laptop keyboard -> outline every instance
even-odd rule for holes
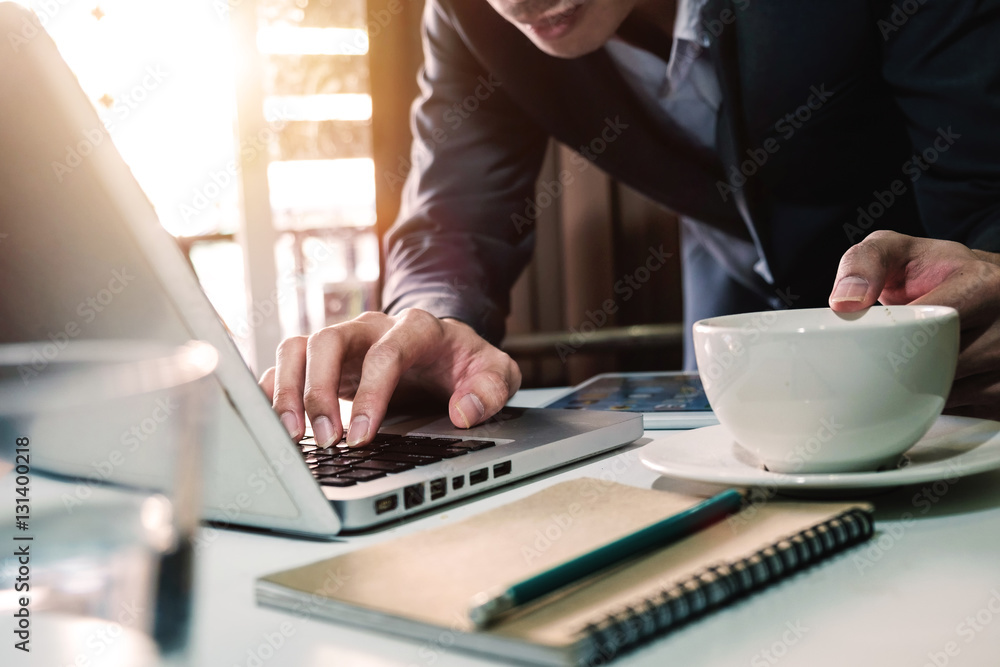
[[[298,445],[306,463],[320,484],[335,487],[345,487],[380,478],[390,474],[402,472],[443,460],[457,458],[472,452],[496,446],[495,442],[486,440],[386,434],[378,433],[370,444],[363,447],[347,448],[345,440],[326,449],[319,448],[313,438],[305,438]]]

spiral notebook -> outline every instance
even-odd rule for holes
[[[313,618],[320,618],[431,642],[447,633],[451,646],[513,661],[549,665],[580,665],[606,661],[629,648],[659,636],[871,536],[874,529],[870,505],[862,503],[810,503],[775,501],[754,505],[679,542],[631,560],[532,603],[485,630],[476,630],[468,618],[469,601],[477,592],[514,583],[697,504],[703,499],[586,478],[568,481],[458,523],[392,540],[319,562],[265,576],[257,581],[257,602]]]

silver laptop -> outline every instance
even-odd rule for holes
[[[319,452],[311,442],[292,443],[172,238],[159,224],[153,209],[111,142],[96,113],[48,36],[41,32],[26,43],[0,50],[0,231],[0,343],[48,341],[73,323],[74,339],[143,339],[178,344],[194,338],[209,342],[219,350],[217,414],[205,472],[205,520],[322,538],[373,528],[584,459],[631,442],[642,435],[641,415],[557,410],[506,409],[489,423],[467,430],[454,429],[445,415],[386,422],[374,444],[360,451]],[[31,20],[24,8],[0,3],[0,34],[11,34]],[[114,282],[116,294],[98,312],[83,305]],[[101,452],[86,451],[80,453],[81,476]]]

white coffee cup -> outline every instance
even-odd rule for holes
[[[899,456],[922,437],[942,411],[953,380],[959,347],[959,318],[955,309],[938,306],[875,306],[859,313],[839,314],[827,308],[760,312],[705,319],[694,324],[694,342],[699,372],[709,401],[718,419],[738,443],[754,454],[770,471],[786,473],[822,473],[868,471],[897,464]]]

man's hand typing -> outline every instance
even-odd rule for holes
[[[346,427],[341,422],[338,398],[353,399],[352,415],[347,430],[348,446],[366,445],[377,432],[393,396],[447,398],[451,422],[466,429],[494,415],[519,388],[522,373],[510,357],[485,341],[469,326],[456,320],[440,319],[419,309],[408,309],[395,316],[369,311],[350,321],[320,330],[308,337],[300,336],[284,340],[278,348],[276,366],[264,372],[259,384],[272,400],[274,409],[293,438],[301,438],[305,428],[304,415],[308,415],[318,444],[329,446],[339,441]]]

